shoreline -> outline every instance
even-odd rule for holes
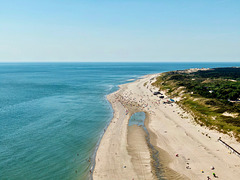
[[[108,103],[109,103],[109,108],[110,106],[112,113],[111,111],[112,116],[106,125],[103,132],[102,132],[98,141],[95,148],[93,155],[91,157],[91,162],[93,162],[91,167],[90,168],[90,180],[93,180],[93,174],[92,172],[94,171],[96,163],[96,157],[99,146],[106,130],[111,122],[114,115],[114,110],[111,103],[108,101],[107,96],[107,94],[105,97]]]
[[[204,179],[208,176],[212,178],[213,171],[221,179],[237,179],[240,175],[237,170],[240,166],[240,160],[233,155],[229,155],[227,149],[215,140],[220,136],[226,141],[238,149],[240,149],[239,144],[225,135],[196,125],[191,118],[191,115],[183,111],[180,107],[175,104],[171,105],[163,105],[161,101],[151,94],[157,89],[150,84],[158,74],[152,75],[146,75],[133,82],[125,84],[119,86],[119,90],[107,96],[108,101],[111,103],[113,111],[113,117],[101,139],[95,158],[95,166],[92,176],[94,180],[103,179],[155,179],[153,173],[152,161],[149,149],[143,152],[129,153],[128,148],[128,142],[129,134],[128,121],[133,113],[141,111],[145,112],[150,118],[144,122],[150,135],[150,141],[159,152],[160,163],[163,165],[164,175],[169,179]],[[140,154],[145,153],[142,157],[144,160],[139,171],[131,160],[137,157],[136,153]],[[133,151],[137,151],[145,147],[142,139],[137,143],[130,142],[136,147],[140,144],[142,148],[137,148]],[[206,138],[205,134],[211,135],[211,139]],[[214,171],[209,168],[212,166],[217,167]],[[187,118],[181,118],[183,113]],[[175,157],[176,153],[180,156]],[[133,136],[137,136],[135,132]],[[145,166],[148,168],[143,168]]]

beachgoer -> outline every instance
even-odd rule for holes
[[[207,180],[211,180],[212,179],[208,176],[207,175]]]
[[[213,176],[216,177],[216,175],[217,174],[213,173]]]
[[[211,166],[211,170],[214,170],[215,169],[214,166]]]
[[[178,153],[177,155],[176,153],[176,157],[179,157]]]

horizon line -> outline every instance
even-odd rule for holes
[[[239,61],[227,61],[229,62],[223,61],[123,61],[125,62],[121,61],[9,61],[11,62],[4,61],[0,62],[1,63],[240,63],[240,59]]]

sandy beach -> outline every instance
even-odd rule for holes
[[[236,180],[240,179],[240,158],[234,154],[230,153],[227,148],[217,141],[219,137],[229,145],[240,151],[240,145],[235,140],[226,135],[200,126],[196,124],[190,114],[183,111],[176,103],[168,104],[163,104],[168,98],[162,100],[158,97],[153,95],[153,92],[159,90],[151,85],[158,73],[153,75],[147,75],[133,82],[121,85],[119,90],[111,94],[107,97],[114,111],[114,116],[105,133],[100,143],[95,159],[96,163],[93,175],[93,180],[104,179],[104,180],[111,179],[128,180],[145,179],[159,179],[155,172],[159,170],[154,166],[151,150],[148,145],[145,138],[146,134],[141,127],[135,126],[128,126],[128,122],[132,114],[136,112],[143,111],[147,114],[148,119],[144,121],[150,136],[150,142],[159,152],[159,159],[161,163],[161,170],[165,179],[208,179],[207,176],[214,180],[213,173],[220,179],[227,180]]]

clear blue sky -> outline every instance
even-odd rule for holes
[[[231,61],[240,62],[240,0],[0,0],[0,62],[21,61],[27,62],[48,61],[63,61],[67,62],[74,61],[138,61],[153,62],[170,61]]]

